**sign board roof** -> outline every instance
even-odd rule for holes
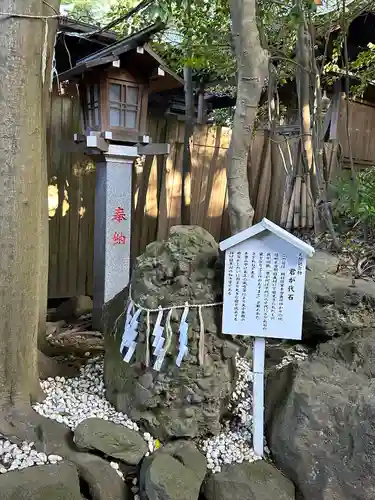
[[[220,243],[220,250],[225,251],[265,231],[268,231],[272,233],[296,248],[298,250],[302,252],[308,257],[312,257],[315,252],[313,247],[291,234],[287,231],[265,218],[262,221],[247,229],[225,240]]]

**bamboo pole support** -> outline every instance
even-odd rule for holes
[[[308,174],[307,177],[307,212],[308,224],[308,228],[313,228],[314,224],[314,215],[313,202],[313,198],[311,189],[311,185],[310,174]]]
[[[284,192],[282,206],[282,210],[280,220],[280,225],[285,228],[287,221],[289,209],[289,206],[287,198],[288,198],[288,194],[286,190]]]
[[[286,224],[286,228],[287,230],[291,230],[293,226],[293,222],[294,204],[295,200],[296,184],[294,184],[294,185],[290,202],[289,207],[287,220]]]
[[[294,222],[293,224],[295,229],[298,229],[300,226],[300,222],[301,200],[301,184],[302,180],[301,175],[296,176],[295,186],[294,207]]]
[[[306,228],[307,218],[307,192],[306,177],[304,177],[302,181],[301,192],[301,228],[304,229]]]
[[[296,179],[296,173],[299,169],[301,160],[301,143],[299,139],[293,155],[295,160],[293,162],[292,154],[289,142],[287,142],[287,147],[289,155],[290,163],[290,169],[288,174],[286,177],[284,196],[282,208],[281,223],[282,226],[286,226],[288,218],[290,205],[292,204],[292,199],[295,177]]]

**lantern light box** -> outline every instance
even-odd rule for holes
[[[83,114],[83,133],[87,136],[97,133],[112,133],[111,137],[114,142],[127,143],[148,143],[147,128],[148,98],[151,93],[167,91],[176,88],[182,88],[184,83],[182,79],[165,65],[164,61],[154,52],[150,45],[146,42],[155,28],[152,26],[142,31],[130,36],[81,59],[70,69],[59,74],[59,82],[72,82],[78,85]]]

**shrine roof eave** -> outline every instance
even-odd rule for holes
[[[260,222],[249,228],[225,240],[220,243],[220,250],[225,251],[265,231],[269,231],[296,248],[302,252],[308,257],[312,257],[315,252],[314,248],[288,232],[279,226],[265,218],[263,218]]]

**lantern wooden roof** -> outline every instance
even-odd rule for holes
[[[62,72],[58,77],[60,81],[74,80],[81,79],[84,74],[94,69],[98,70],[99,68],[109,66],[118,61],[119,67],[125,68],[136,73],[139,77],[149,80],[151,92],[158,92],[183,87],[183,79],[167,67],[163,60],[158,56],[148,43],[151,36],[160,30],[160,24],[156,23],[117,42],[111,44],[78,60],[72,68]]]

